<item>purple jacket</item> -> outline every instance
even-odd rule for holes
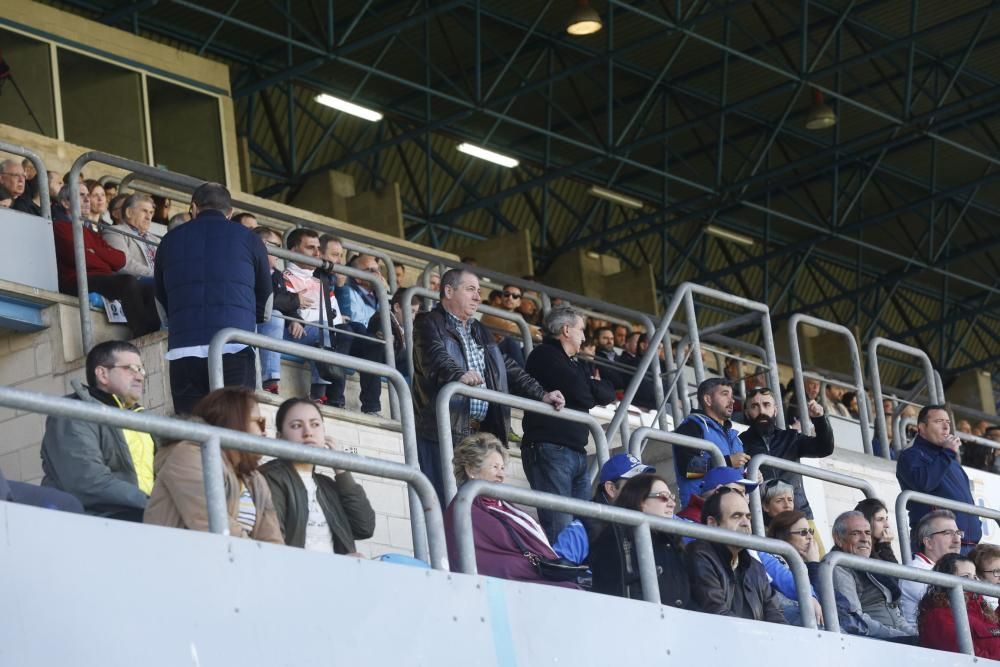
[[[579,588],[574,583],[549,581],[540,577],[532,564],[526,559],[497,515],[486,509],[484,498],[478,496],[473,502],[471,510],[478,574],[516,581],[524,581],[565,587],[575,589]],[[547,558],[557,558],[550,546],[522,528],[512,521],[510,526],[515,530],[525,546],[533,552]],[[443,513],[449,560],[453,568],[457,567],[458,559],[457,544],[454,533],[454,500]]]

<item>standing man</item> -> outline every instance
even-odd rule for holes
[[[744,451],[738,434],[732,427],[731,419],[734,402],[731,383],[721,378],[711,378],[702,382],[697,389],[699,409],[693,410],[674,431],[680,434],[707,440],[720,448],[728,466],[742,470],[750,458]],[[708,452],[675,446],[674,466],[680,494],[680,506],[687,506],[692,495],[701,495],[703,491],[703,477],[714,466]]]
[[[440,303],[430,311],[417,317],[414,324],[414,367],[413,392],[420,467],[431,480],[444,505],[444,489],[435,409],[438,392],[445,384],[454,381],[507,393],[514,393],[548,403],[560,410],[566,402],[559,390],[547,392],[539,383],[500,352],[491,335],[474,317],[481,300],[479,281],[473,273],[453,268],[442,275],[440,283]],[[452,436],[454,443],[475,432],[490,432],[506,445],[510,426],[510,408],[463,396],[452,399],[450,412]]]
[[[786,620],[763,565],[742,547],[699,540],[695,540],[688,545],[688,549],[692,596],[701,612],[785,624]],[[750,535],[751,517],[747,500],[741,493],[724,488],[706,500],[702,513],[702,524]]]
[[[745,453],[751,457],[758,454],[766,454],[794,462],[799,462],[800,458],[821,458],[831,455],[834,449],[833,432],[824,410],[816,399],[809,400],[807,407],[815,430],[815,436],[807,436],[795,430],[784,430],[776,427],[775,422],[778,406],[772,391],[766,387],[759,387],[750,391],[747,395],[744,407],[744,414],[750,427],[739,436]],[[794,490],[794,509],[803,512],[814,529],[813,514],[805,494],[801,475],[764,466],[761,471],[765,480],[779,479],[791,485]]]
[[[970,482],[957,457],[961,441],[951,430],[951,420],[944,405],[930,405],[922,408],[918,415],[918,434],[911,446],[900,453],[896,469],[896,476],[902,490],[911,490],[970,504],[975,504],[971,491]],[[962,553],[968,553],[982,538],[981,520],[977,516],[960,513],[955,516],[958,528],[963,531]],[[909,503],[909,517],[911,530],[915,530],[919,520],[933,508],[920,503]]]
[[[563,305],[552,308],[544,321],[545,339],[528,357],[525,369],[547,392],[560,391],[568,408],[585,412],[597,405],[605,405],[614,401],[615,391],[610,382],[601,379],[599,370],[595,368],[590,372],[577,356],[585,338],[585,322],[580,313],[570,306]],[[587,467],[586,447],[589,440],[589,430],[586,424],[569,422],[546,415],[526,412],[523,421],[522,461],[529,484],[533,489],[587,501],[591,488]],[[573,518],[571,514],[541,509],[537,510],[539,522],[551,542]]]
[[[154,271],[156,299],[164,323],[169,323],[168,351],[165,358],[170,362],[170,384],[175,413],[187,414],[202,397],[209,393],[208,368],[208,347],[214,335],[223,328],[234,327],[250,332],[270,317],[272,297],[270,270],[265,247],[260,237],[245,227],[229,222],[232,206],[229,190],[217,183],[204,183],[193,192],[191,201],[192,221],[173,229],[165,236],[158,250]],[[230,343],[225,346],[223,357],[224,385],[255,388],[257,375],[254,350],[241,343]]]
[[[149,434],[66,417],[49,416],[47,420],[41,448],[42,467],[44,472],[43,486],[55,488],[75,496],[89,514],[140,522],[154,482],[154,441]],[[71,398],[124,410],[139,411],[143,409],[139,403],[144,387],[146,373],[138,349],[132,344],[122,341],[108,341],[95,346],[87,356],[86,367],[87,387],[80,386]]]

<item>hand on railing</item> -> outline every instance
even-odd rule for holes
[[[476,370],[468,370],[459,377],[458,381],[465,385],[474,386],[484,386],[484,381],[481,375]]]
[[[542,397],[542,401],[553,406],[557,411],[562,409],[565,405],[565,399],[560,390],[556,390],[547,393]]]

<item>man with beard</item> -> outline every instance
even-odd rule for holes
[[[758,454],[765,454],[795,462],[802,458],[822,458],[831,455],[834,449],[833,433],[824,409],[814,397],[808,401],[807,408],[815,430],[815,436],[807,436],[794,430],[783,430],[774,426],[778,403],[768,387],[758,387],[748,393],[744,407],[744,415],[750,427],[739,436],[745,453],[751,457]],[[766,467],[760,469],[765,480],[779,479],[793,485],[795,510],[803,512],[813,527],[813,515],[804,491],[801,475]]]

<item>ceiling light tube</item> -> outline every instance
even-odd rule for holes
[[[462,143],[456,148],[461,152],[471,156],[491,162],[507,168],[513,168],[518,166],[519,162],[517,159],[468,143]]]
[[[377,111],[373,110],[325,93],[315,95],[314,100],[318,103],[371,122],[376,122],[382,120],[383,114]]]
[[[591,186],[588,191],[590,195],[616,203],[629,208],[640,209],[644,207],[644,203],[640,200],[597,186]]]
[[[705,233],[720,239],[727,240],[747,247],[751,247],[755,245],[755,240],[749,236],[735,232],[710,224],[705,229]]]

